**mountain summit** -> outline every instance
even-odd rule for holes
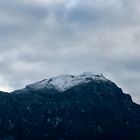
[[[54,77],[50,79],[45,79],[43,80],[30,85],[27,85],[26,88],[35,90],[48,88],[50,89],[52,88],[53,90],[53,88],[59,91],[60,92],[64,92],[69,89],[75,86],[86,83],[89,83],[93,81],[99,81],[97,82],[104,81],[108,81],[102,74],[98,75],[94,75],[94,74],[90,72],[85,72],[87,73],[82,73],[82,74],[77,76],[69,75],[64,75],[56,77]]]
[[[0,94],[0,139],[5,140],[39,140],[37,139],[46,140],[86,140],[106,140],[104,139],[113,140],[133,140],[140,140],[140,106],[133,102],[130,95],[123,93],[122,89],[120,88],[113,82],[104,77],[102,74],[96,75],[89,73],[84,73],[78,76],[68,75],[64,75],[47,79],[28,85],[24,89],[16,90],[9,94],[6,94],[2,92]]]

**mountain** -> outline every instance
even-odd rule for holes
[[[64,75],[47,79],[28,85],[23,89],[18,90],[8,93],[0,92],[0,140],[67,140],[106,140],[104,139],[111,140],[140,140],[140,106],[133,102],[130,95],[126,94],[113,82],[107,79],[102,75],[95,75],[91,73],[84,73],[78,76],[68,75]]]

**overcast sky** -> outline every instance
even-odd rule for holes
[[[79,74],[86,71],[96,73],[102,73],[106,77],[112,80],[122,88],[124,92],[131,94],[134,100],[140,103],[140,35],[140,0],[62,0],[0,0],[0,90],[9,91],[22,88],[26,85],[43,79],[62,74]]]

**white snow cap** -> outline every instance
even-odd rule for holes
[[[85,72],[80,75],[76,76],[70,75],[63,75],[51,78],[52,79],[45,79],[43,80],[30,85],[27,85],[26,88],[35,89],[44,89],[42,88],[55,89],[59,91],[59,92],[63,92],[73,87],[84,83],[88,83],[94,80],[95,81],[107,81],[109,80],[105,78],[102,74],[96,75],[92,74],[94,73],[89,72]]]

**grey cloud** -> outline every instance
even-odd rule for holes
[[[87,1],[83,1],[81,0],[75,7],[68,10],[67,15],[68,20],[71,24],[71,22],[78,23],[81,25],[86,24],[91,24],[94,26],[99,26],[100,28],[104,27],[124,26],[132,24],[132,25],[139,24],[140,21],[138,17],[139,17],[140,12],[136,5],[137,4],[137,6],[140,5],[138,1],[133,3],[137,3],[132,5],[132,2],[120,0],[116,2],[113,4],[106,4],[102,1],[97,1],[88,3]],[[118,4],[119,3],[121,4]]]
[[[32,4],[27,2],[14,0],[12,2],[7,0],[2,0],[0,3],[0,76],[2,80],[0,83],[3,85],[12,87],[13,89],[21,88],[30,83],[49,77],[61,74],[78,74],[84,71],[91,71],[97,73],[102,73],[106,76],[121,86],[126,92],[130,92],[134,99],[140,103],[139,89],[140,76],[139,72],[140,68],[139,63],[140,58],[139,54],[140,50],[139,45],[140,27],[139,25],[140,21],[138,17],[140,13],[139,8],[139,1],[137,0],[132,1],[128,0],[115,0],[106,2],[97,0],[93,1],[89,0],[88,1],[80,0],[69,8],[67,2],[54,4],[52,3],[48,5],[37,5],[32,2]]]

